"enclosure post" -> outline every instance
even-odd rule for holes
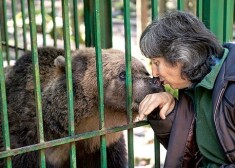
[[[225,0],[224,9],[224,27],[223,31],[224,29],[223,36],[223,42],[228,42],[232,40],[233,36],[233,24],[234,8],[234,0]]]
[[[112,14],[111,9],[112,5],[111,4],[111,0],[100,0],[100,6],[99,4],[100,12],[101,32],[101,47],[104,48],[111,48],[112,46]],[[94,7],[94,1],[92,0],[84,0],[84,10],[85,30],[85,42],[86,46],[95,46],[95,28],[94,26],[95,20],[94,14],[95,16]]]
[[[11,150],[10,147],[10,139],[9,124],[8,120],[7,103],[7,98],[6,94],[5,79],[3,63],[2,49],[2,45],[0,43],[0,108],[2,125],[3,144],[6,151]],[[11,168],[12,166],[12,162],[11,157],[7,157],[5,160],[6,162],[6,166],[7,168]],[[0,34],[0,42],[1,40],[1,32]],[[1,23],[0,25],[0,31],[1,29]]]
[[[35,7],[34,0],[28,0],[28,11],[29,15],[30,31],[31,48],[32,56],[32,62],[34,81],[34,91],[35,95],[36,111],[37,124],[38,138],[39,143],[43,143],[44,141],[43,119],[42,112],[42,106],[41,89],[40,82],[39,63],[37,47],[37,35],[36,26],[35,11]],[[45,152],[44,150],[40,150],[39,152],[40,160],[40,164],[41,168],[46,168],[46,163]]]
[[[224,1],[218,0],[205,0],[203,1],[202,2],[202,21],[205,23],[206,27],[210,29],[217,37],[220,42],[223,42],[223,35],[224,11]]]
[[[66,64],[65,68],[66,72],[66,84],[67,92],[68,112],[68,126],[69,136],[74,136],[75,134],[75,128],[74,109],[74,104],[73,87],[73,83],[72,78],[73,80],[72,71],[72,64],[70,39],[70,35],[69,24],[70,26],[69,19],[69,10],[68,6],[69,6],[68,0],[62,0],[62,7],[63,27],[64,46],[65,52],[65,60]],[[77,167],[76,158],[76,147],[75,142],[72,142],[70,145],[70,167],[73,168]]]

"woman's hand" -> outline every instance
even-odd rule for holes
[[[169,93],[165,92],[159,92],[161,93],[156,93],[147,95],[141,102],[139,106],[139,116],[138,120],[142,120],[156,108],[158,107],[160,108],[160,112],[159,114],[161,118],[161,119],[165,119],[168,114],[174,109],[175,104],[175,100],[173,96]]]

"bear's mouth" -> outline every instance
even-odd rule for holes
[[[152,83],[152,90],[154,93],[163,92],[164,91],[164,87],[163,84],[164,86],[164,81],[162,80],[158,77],[154,77],[150,80],[152,80],[151,85]]]
[[[155,84],[160,87],[161,86],[163,81],[158,77],[153,77],[152,79],[152,83]]]

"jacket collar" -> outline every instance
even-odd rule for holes
[[[222,66],[215,82],[212,99],[213,99],[213,106],[215,112],[216,108],[216,103],[218,99],[220,96],[222,89],[225,88],[229,80],[230,81],[235,81],[235,48],[235,44],[231,43],[226,43],[228,44],[224,44],[223,47],[228,49],[229,51],[228,55]]]
[[[220,71],[222,66],[228,55],[229,50],[226,47],[224,50],[224,53],[221,59],[219,59],[218,63],[213,66],[211,66],[211,70],[212,69],[202,80],[202,81],[197,84],[196,87],[200,86],[205,88],[209,90],[212,90],[214,86],[215,82]]]

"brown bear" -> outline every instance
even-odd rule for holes
[[[7,76],[6,81],[8,109],[11,148],[18,148],[24,146],[38,143],[36,120],[36,107],[34,95],[34,90],[32,68],[32,54],[29,52],[21,57],[11,69]],[[68,112],[66,86],[66,80],[64,50],[48,47],[38,49],[42,98],[42,104],[44,131],[45,141],[56,139],[68,136]],[[96,56],[94,48],[85,48],[72,52],[72,75],[74,102],[75,134],[78,134],[99,129],[98,97],[96,67]],[[125,57],[123,52],[112,49],[102,50],[103,70],[104,94],[105,128],[110,128],[122,125],[127,124],[126,104],[125,65]],[[143,98],[148,94],[163,91],[163,88],[159,80],[150,78],[148,73],[142,63],[133,57],[132,60],[132,69],[133,99],[132,103],[133,119],[138,115],[138,105]],[[76,141],[77,166],[83,168],[95,168],[100,167],[100,136],[92,138]],[[107,149],[107,163],[109,168],[122,168],[127,167],[127,155],[124,137],[122,131],[111,133],[106,135]],[[69,167],[69,154],[70,144],[63,145],[49,148],[45,150],[46,156],[47,167]],[[13,167],[26,168],[39,167],[38,152],[37,151],[13,156]],[[3,151],[2,138],[1,136],[1,151]],[[0,167],[4,163],[0,160]]]

